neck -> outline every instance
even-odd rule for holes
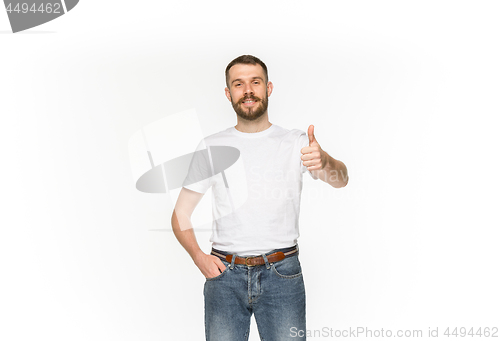
[[[267,129],[272,125],[269,121],[268,117],[267,112],[266,113],[257,119],[252,121],[246,120],[238,116],[237,117],[237,124],[235,127],[238,131],[248,133],[254,133],[266,130]]]

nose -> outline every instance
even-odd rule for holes
[[[247,96],[253,95],[254,94],[253,90],[251,86],[251,84],[246,84],[244,90],[244,94]]]

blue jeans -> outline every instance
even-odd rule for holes
[[[204,286],[205,306],[205,328],[207,341],[248,341],[251,316],[254,313],[261,341],[305,340],[305,337],[298,337],[296,331],[301,330],[306,331],[305,310],[305,290],[301,268],[297,251],[295,255],[270,264],[265,257],[266,265],[251,266],[234,264],[234,256],[232,264],[222,260],[226,268],[221,274],[216,277],[207,279]],[[267,255],[284,249],[277,249],[265,254]]]

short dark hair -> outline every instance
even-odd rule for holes
[[[229,89],[229,71],[231,67],[237,64],[249,64],[254,65],[258,64],[263,68],[265,76],[265,81],[267,85],[268,79],[268,74],[267,67],[264,62],[263,62],[258,58],[254,56],[250,55],[242,55],[236,58],[227,65],[225,72],[226,84]]]

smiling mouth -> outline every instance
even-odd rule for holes
[[[244,100],[243,99],[242,104],[246,106],[250,106],[254,105],[257,101],[257,100],[252,98],[248,98]]]

